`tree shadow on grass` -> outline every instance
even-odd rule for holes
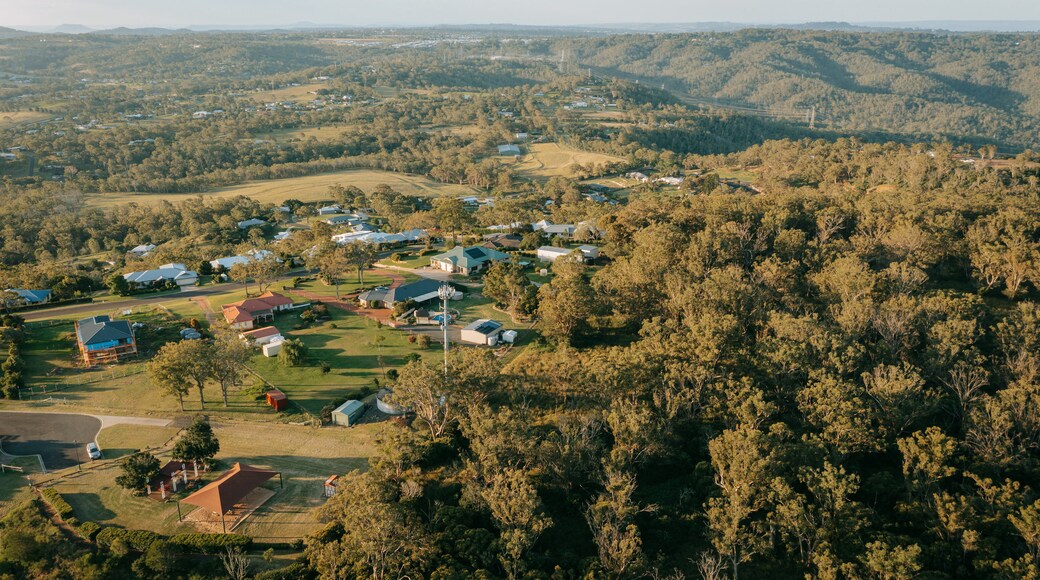
[[[105,521],[110,520],[116,517],[116,513],[105,507],[102,502],[99,495],[95,493],[62,493],[62,497],[72,506],[76,514],[81,520],[100,521]]]

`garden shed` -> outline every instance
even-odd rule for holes
[[[265,394],[266,403],[277,411],[284,411],[288,406],[288,398],[284,393],[277,389],[271,389]]]
[[[333,424],[345,426],[352,426],[356,424],[364,414],[366,409],[365,405],[361,401],[355,400],[348,400],[337,408],[332,413],[332,420]]]

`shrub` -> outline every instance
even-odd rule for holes
[[[414,344],[416,342],[417,336],[414,334],[408,334],[407,337],[407,341]]]
[[[77,530],[80,535],[89,541],[93,541],[98,532],[101,530],[101,526],[95,522],[91,521],[87,521],[78,526]]]
[[[110,548],[117,542],[123,542],[131,548],[136,551],[142,552],[146,550],[156,541],[162,538],[159,534],[145,530],[131,530],[122,528],[110,527],[105,527],[96,534],[95,540],[100,547]]]
[[[425,335],[420,335],[416,341],[418,347],[424,349],[429,348],[431,344],[431,340],[429,336]]]
[[[60,494],[55,488],[46,488],[41,492],[43,498],[46,502],[56,513],[63,521],[73,517],[74,511],[72,507]]]
[[[209,554],[222,553],[229,549],[236,549],[246,550],[252,545],[252,538],[239,534],[195,533],[174,534],[170,539],[171,543],[180,547],[185,551],[199,552]]]
[[[312,577],[311,573],[307,566],[301,562],[295,562],[284,567],[259,573],[254,576],[254,580],[306,580]]]

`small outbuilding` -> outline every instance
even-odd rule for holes
[[[288,398],[284,393],[277,389],[272,389],[266,393],[265,397],[267,404],[277,411],[284,411],[288,406]]]
[[[473,344],[495,346],[499,341],[499,337],[503,330],[502,324],[496,321],[488,319],[480,319],[463,328],[461,332],[461,340],[466,343]]]
[[[355,400],[348,400],[337,408],[332,413],[332,420],[333,424],[345,426],[351,426],[356,425],[366,411],[366,407],[361,401]]]
[[[277,356],[280,351],[283,341],[281,340],[277,340],[263,345],[261,346],[262,354],[266,357],[272,357]]]

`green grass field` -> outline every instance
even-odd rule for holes
[[[222,447],[217,456],[219,467],[204,477],[209,482],[237,461],[282,472],[284,487],[280,488],[277,477],[263,485],[276,494],[241,524],[235,532],[249,535],[261,541],[289,541],[303,536],[319,527],[312,512],[323,503],[321,482],[328,476],[366,467],[377,425],[362,425],[349,429],[332,427],[320,429],[310,427],[245,423],[217,423],[213,427]],[[106,461],[90,463],[84,471],[66,470],[54,486],[73,507],[79,520],[170,534],[196,531],[192,523],[178,521],[176,504],[135,496],[114,484],[115,477],[120,473],[119,462],[107,460],[110,448],[131,449],[143,442],[168,439],[169,428],[137,427],[131,430],[104,429],[98,438],[106,452]],[[154,453],[164,462],[170,458],[170,446]],[[187,514],[193,506],[182,505],[182,512]],[[0,480],[1,494],[4,480]]]
[[[201,194],[151,193],[101,193],[90,196],[87,203],[92,206],[107,207],[133,202],[141,204],[155,204],[165,201],[173,202],[195,196],[228,198],[242,195],[262,202],[279,204],[288,199],[297,199],[304,202],[329,200],[328,188],[333,185],[353,185],[370,192],[379,184],[385,184],[406,195],[438,196],[443,195],[474,195],[479,192],[473,187],[439,183],[421,176],[373,170],[356,169],[346,171],[275,180],[256,181],[212,190]]]
[[[293,329],[297,321],[286,316],[275,322],[286,338],[299,338],[307,345],[309,358],[303,367],[285,367],[274,357],[255,356],[250,366],[262,377],[286,393],[291,401],[313,414],[318,414],[323,406],[337,400],[362,397],[372,390],[375,378],[383,382],[379,359],[381,354],[384,369],[399,368],[405,364],[405,357],[410,353],[418,353],[423,356],[434,356],[434,349],[423,351],[407,341],[407,334],[387,327],[380,327],[372,319],[330,308],[333,320],[302,329]],[[328,362],[332,370],[327,374],[322,374],[320,366],[321,361]],[[383,337],[383,342],[377,347],[375,343],[377,337]]]
[[[430,265],[430,258],[436,254],[428,254],[424,256],[419,256],[417,251],[410,252],[403,250],[396,252],[402,254],[401,261],[392,260],[388,257],[378,261],[378,263],[385,265],[393,266],[402,268],[415,269]]]

